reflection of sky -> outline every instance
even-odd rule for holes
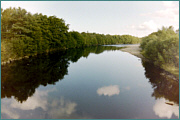
[[[53,92],[54,90],[39,91],[37,90],[35,94],[31,97],[28,98],[27,101],[26,101],[22,103],[17,102],[15,99],[11,99],[3,100],[1,106],[2,104],[1,109],[2,107],[1,112],[2,113],[6,115],[11,118],[16,119],[18,119],[21,115],[16,111],[17,109],[24,110],[33,110],[37,108],[42,108],[43,110],[47,110],[47,105],[48,103],[46,98],[47,98],[49,92]]]
[[[175,118],[180,115],[177,113],[178,109],[174,110],[171,110],[173,108],[167,108],[166,111],[170,110],[170,115],[162,112],[161,106],[164,106],[164,103],[159,105],[158,102],[155,105],[154,97],[151,96],[152,92],[153,92],[152,85],[148,83],[148,81],[144,75],[144,68],[136,67],[135,65],[140,63],[137,58],[126,53],[119,51],[114,51],[109,53],[105,52],[98,55],[92,54],[87,58],[81,58],[77,63],[73,63],[69,65],[68,71],[69,75],[68,75],[62,80],[56,83],[56,85],[48,85],[45,87],[41,87],[37,89],[33,96],[29,97],[26,102],[23,102],[23,104],[18,103],[14,98],[8,99],[4,97],[1,101],[2,118],[17,118],[29,119],[27,118],[36,119],[50,119],[54,118],[56,119],[60,118],[65,119],[69,118],[73,119],[98,118],[106,119],[110,118],[115,119],[126,118],[131,119],[140,119],[144,118],[151,119],[156,119],[162,116],[166,117],[171,116]],[[55,87],[57,91],[50,89]],[[154,109],[151,108],[154,104]],[[106,97],[108,96],[114,96],[112,97]]]
[[[118,85],[112,85],[108,86],[102,87],[97,90],[97,94],[100,95],[109,96],[118,95],[120,92]]]
[[[4,115],[5,116],[11,119],[20,119],[20,116],[25,117],[25,118],[30,115],[36,118],[37,119],[47,118],[56,118],[54,119],[63,118],[69,118],[72,116],[75,118],[79,118],[81,117],[76,114],[75,115],[77,103],[73,102],[68,100],[63,97],[60,97],[60,99],[53,99],[52,101],[48,101],[48,97],[47,99],[49,93],[54,91],[56,90],[49,90],[43,91],[37,90],[36,93],[25,102],[21,103],[18,102],[14,99],[2,99],[1,109],[2,119]],[[28,114],[23,114],[23,110],[29,111]],[[36,111],[37,108],[38,110],[38,114],[31,110]]]
[[[39,107],[43,109],[43,110],[47,110],[47,105],[48,103],[46,97],[47,99],[48,93],[55,91],[56,90],[37,91],[39,90],[37,90],[35,94],[31,97],[28,98],[28,100],[22,103],[16,102],[18,101],[13,100],[10,105],[12,108],[15,108],[23,110],[31,110],[35,109]]]
[[[126,90],[130,90],[131,89],[130,86],[126,86],[125,88]]]
[[[9,109],[7,106],[8,106],[10,102],[9,98],[8,100],[3,102],[1,100],[1,117],[3,120],[3,115],[4,113],[6,117],[7,115],[9,119],[19,119],[20,115],[13,109]]]
[[[166,117],[170,119],[171,118],[173,114],[179,118],[179,106],[175,105],[169,105],[165,103],[167,101],[164,99],[159,99],[159,101],[158,99],[153,107],[153,111],[154,109],[155,114],[162,118],[162,117]]]
[[[62,97],[61,96],[60,100],[53,100],[52,103],[49,104],[49,109],[50,109],[48,113],[52,116],[53,116],[53,118],[57,119],[63,117],[67,117],[69,116],[77,110],[75,109],[77,105],[75,102],[73,102],[66,100]]]

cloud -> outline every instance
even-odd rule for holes
[[[134,24],[130,26],[127,27],[127,30],[132,31],[140,37],[143,37],[150,34],[150,33],[155,32],[159,29],[163,28],[161,27],[163,26],[167,27],[172,26],[176,29],[175,30],[179,28],[179,2],[171,1],[163,1],[160,7],[158,8],[162,8],[155,11],[153,11],[146,13],[140,14],[140,16],[142,16],[146,18],[147,20],[142,23],[138,25],[139,24]]]
[[[15,110],[9,109],[7,106],[10,104],[1,104],[1,118],[3,114],[7,115],[7,116],[11,118],[9,119],[19,119],[20,116],[19,115]],[[9,102],[8,101],[8,103],[9,103]],[[2,119],[3,119],[3,118],[2,117]]]
[[[14,98],[10,99],[5,100],[7,101],[1,101],[2,103],[1,109],[1,113],[2,113],[13,119],[17,119],[21,116],[20,115],[16,110],[16,109],[25,110],[33,110],[39,107],[43,109],[43,110],[47,110],[47,105],[48,103],[46,97],[47,97],[49,92],[52,92],[56,90],[54,89],[50,89],[52,90],[41,91],[37,90],[36,92],[33,96],[28,98],[27,101],[26,101],[22,103],[17,102]]]
[[[38,91],[38,89],[36,92],[33,96],[28,98],[27,101],[26,101],[22,103],[20,103],[16,101],[15,100],[11,102],[10,106],[13,108],[17,108],[23,110],[31,110],[35,109],[39,107],[43,109],[43,110],[47,110],[47,107],[46,107],[48,103],[46,97],[47,97],[49,92],[51,92],[55,91],[55,89],[51,89],[51,90],[42,91]]]
[[[118,85],[112,85],[108,86],[102,87],[97,90],[97,94],[100,95],[109,96],[118,95],[120,92]]]
[[[173,1],[166,1],[162,2],[164,7],[166,8],[164,9],[153,12],[142,14],[140,15],[143,16],[147,16],[153,18],[151,17],[164,19],[164,21],[177,22],[179,23],[179,7],[174,5]]]
[[[52,120],[52,118],[55,119],[73,119],[71,118],[76,119],[91,119],[89,118],[93,119],[86,114],[84,115],[80,115],[76,113],[76,107],[78,106],[76,102],[71,101],[67,99],[64,99],[64,97],[62,97],[58,100],[59,99],[56,99],[52,101],[48,104],[48,111],[47,109],[46,113]]]
[[[137,23],[137,25],[133,24],[135,25],[130,25],[126,26],[126,27],[123,32],[125,32],[122,34],[128,34],[139,37],[143,37],[148,35],[153,32],[156,32],[158,30],[159,26],[158,24],[157,24],[152,20],[148,21],[142,23],[138,25]],[[154,27],[154,28],[148,25],[148,23],[155,24],[154,26],[157,25],[157,27]]]
[[[155,114],[162,118],[162,117],[166,117],[170,119],[171,118],[173,114],[179,118],[179,106],[178,105],[174,105],[172,106],[165,103],[167,101],[164,99],[160,99],[159,101],[158,99],[153,107],[153,111],[154,109]]]
[[[164,10],[155,11],[157,12],[150,14],[154,17],[157,17],[164,18],[168,20],[176,22],[179,21],[179,8],[168,8]]]
[[[157,30],[158,28],[157,24],[152,20],[148,21],[147,21],[143,23],[136,27],[137,30],[144,30],[142,31],[147,30]]]
[[[162,1],[163,6],[170,8],[168,7],[174,7],[175,6],[173,2],[174,1]]]
[[[147,31],[152,32],[153,31],[157,31],[159,26],[152,20],[148,20],[150,21],[146,21],[141,24],[137,25],[131,25],[129,29],[134,29],[138,31]]]
[[[50,118],[57,119],[61,118],[68,119],[76,118],[80,119],[91,118],[87,116],[78,115],[76,112],[77,103],[63,98],[65,97],[61,96],[60,99],[53,99],[49,101],[48,96],[49,93],[55,91],[55,89],[51,89],[51,90],[42,91],[38,90],[36,92],[32,97],[28,98],[28,100],[22,103],[17,102],[14,98],[8,99],[3,99],[1,102],[1,114],[9,118],[16,119],[24,118],[28,118],[33,116],[33,118],[40,119]],[[29,114],[24,114],[24,111],[28,111],[29,109]],[[38,111],[36,111],[37,108],[41,108],[43,109],[38,109]]]
[[[51,104],[50,105],[49,109],[48,114],[50,114],[51,117],[52,115],[54,119],[63,118],[61,117],[65,118],[69,116],[76,111],[75,107],[78,105],[74,102],[68,101],[69,100],[64,100],[64,99],[62,96],[60,100],[53,100]]]

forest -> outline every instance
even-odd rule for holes
[[[141,46],[140,46],[142,49],[142,54],[156,65],[157,65],[162,68],[179,77],[179,30],[174,31],[174,28],[171,26],[167,28],[166,27],[162,27],[162,29],[157,31],[158,32],[154,32],[147,36],[142,38]]]
[[[29,56],[38,54],[55,50],[61,49],[78,48],[82,47],[102,45],[111,44],[131,44],[140,43],[140,39],[137,37],[129,35],[111,35],[107,34],[107,35],[95,33],[89,33],[84,32],[80,33],[76,31],[69,31],[69,24],[66,24],[64,20],[55,16],[50,16],[44,15],[40,13],[32,14],[31,13],[26,11],[26,10],[19,7],[20,8],[8,8],[4,10],[1,7],[1,62],[19,58],[20,57]]]

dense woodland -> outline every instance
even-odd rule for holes
[[[176,75],[177,77],[179,74],[179,30],[176,31],[176,33],[171,25],[169,28],[167,28],[163,27],[162,29],[157,31],[158,32],[154,32],[147,36],[143,38],[142,39],[141,46],[142,50],[142,54],[147,58],[152,61],[153,61],[154,64],[159,66],[164,69]]]
[[[3,10],[1,7],[1,61],[6,61],[10,59],[14,59],[25,56],[28,56],[49,51],[60,49],[76,48],[83,47],[100,45],[111,44],[130,44],[139,43],[140,39],[136,37],[129,35],[108,35],[93,33],[86,33],[84,32],[80,33],[76,31],[68,31],[69,29],[69,25],[65,23],[66,22],[62,19],[58,18],[55,16],[50,16],[39,14],[32,14],[24,9],[18,8],[10,8]]]

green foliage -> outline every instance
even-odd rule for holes
[[[134,44],[139,43],[139,38],[131,36],[132,35],[123,35],[121,36],[120,37],[120,38],[123,44]]]
[[[158,31],[151,34],[143,38],[142,39],[141,46],[142,50],[142,54],[147,58],[150,60],[152,60],[154,63],[155,64],[163,68],[164,68],[167,66],[171,66],[177,68],[179,67],[179,34],[178,34],[174,31],[172,26],[171,26],[168,28],[163,27],[162,30],[158,30]]]
[[[1,46],[3,47],[5,46],[10,48],[11,49],[7,50],[15,55],[10,55],[11,58],[16,58],[25,56],[29,56],[40,53],[53,50],[60,49],[77,48],[90,46],[110,44],[131,44],[138,43],[140,42],[139,38],[133,36],[127,35],[107,35],[92,33],[80,33],[76,31],[72,31],[68,32],[69,26],[67,23],[66,25],[64,20],[56,17],[56,16],[48,16],[40,14],[32,14],[28,12],[24,9],[23,9],[19,8],[10,8],[3,10],[2,8],[1,11]],[[2,61],[6,61],[5,56],[3,55],[9,54],[9,52],[8,54],[5,48],[2,54]],[[5,41],[3,44],[2,43],[4,41]]]
[[[63,19],[56,18],[55,16],[51,16],[47,17],[48,16],[40,14],[36,14],[32,15],[33,14],[29,13],[24,9],[18,8],[19,9],[14,8],[10,8],[3,10],[1,8],[1,28],[2,32],[1,36],[1,47],[6,46],[7,48],[10,47],[12,51],[9,51],[15,55],[10,55],[11,57],[16,58],[24,56],[29,56],[34,54],[41,53],[46,51],[50,51],[52,49],[61,48],[66,44],[68,29],[68,25],[66,25]],[[2,56],[2,61],[6,60],[4,54]],[[3,52],[7,54],[10,54],[6,52],[6,48]],[[6,44],[2,44],[4,40]]]

